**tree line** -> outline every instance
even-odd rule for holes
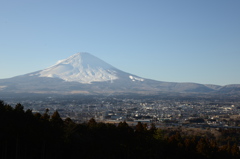
[[[197,159],[220,158],[240,158],[239,148],[238,147],[240,130],[219,130],[223,137],[219,139],[213,136],[183,135],[180,130],[171,130],[157,129],[154,124],[148,125],[140,122],[135,126],[130,126],[124,121],[116,125],[107,123],[96,122],[93,118],[85,123],[76,123],[69,118],[63,120],[56,110],[51,116],[47,108],[44,114],[34,113],[30,110],[24,110],[23,105],[17,104],[14,108],[0,100],[0,159],[7,159],[67,159],[79,158],[90,159],[117,159],[140,158],[158,159],[193,158]]]

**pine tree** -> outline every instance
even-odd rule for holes
[[[88,126],[90,127],[94,127],[98,124],[97,123],[94,118],[91,118],[88,122]]]
[[[135,128],[136,132],[144,132],[144,127],[141,122],[138,122],[137,126],[136,124],[136,130]]]
[[[49,111],[49,109],[46,109],[45,112],[41,117],[43,119],[49,121],[50,117],[48,113]]]
[[[149,131],[153,133],[154,133],[157,129],[154,123],[151,123]]]
[[[50,120],[54,125],[58,126],[62,126],[63,125],[63,121],[60,116],[57,110],[56,110],[51,117],[51,120]]]
[[[19,102],[15,107],[14,111],[21,113],[25,112],[24,111],[24,108]]]

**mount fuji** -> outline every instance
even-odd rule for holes
[[[119,72],[120,71],[103,61],[92,55],[88,53],[78,53],[64,60],[62,60],[57,63],[53,66],[37,73],[31,75],[39,75],[39,77],[43,77],[58,78],[71,82],[76,82],[90,84],[93,82],[101,82],[110,81],[118,79],[117,72]]]
[[[218,91],[225,90],[222,86],[212,85],[206,85],[194,83],[187,83],[165,82],[148,79],[143,78],[120,70],[114,67],[100,59],[88,53],[78,53],[73,55],[66,59],[58,61],[55,65],[45,69],[27,74],[7,79],[0,79],[0,92],[25,93],[48,93],[71,94],[122,94],[126,93],[149,94],[155,94],[161,92],[186,92],[205,93],[214,92]],[[227,88],[226,90],[231,91],[232,87],[236,90],[240,89],[239,85],[230,86],[224,86]]]

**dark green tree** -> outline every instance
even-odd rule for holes
[[[43,119],[47,121],[49,121],[50,117],[49,113],[48,115],[49,109],[46,109],[45,112],[41,117]]]
[[[19,102],[15,107],[14,111],[21,113],[25,112],[24,111],[24,109],[23,104],[22,106]]]
[[[139,123],[136,125],[135,131],[139,133],[144,132],[145,129],[144,128],[143,124],[141,122],[137,122]]]
[[[51,117],[51,120],[50,121],[54,124],[58,126],[59,126],[63,125],[63,121],[60,116],[57,110],[56,110]]]
[[[90,127],[94,127],[98,124],[97,123],[94,118],[91,118],[88,122],[88,126]]]

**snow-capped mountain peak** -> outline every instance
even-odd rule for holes
[[[73,55],[66,59],[58,61],[55,65],[39,72],[36,74],[40,77],[47,77],[58,78],[62,79],[66,81],[85,83],[98,82],[108,81],[118,79],[116,72],[117,69],[98,58],[88,53],[78,53]]]
[[[240,93],[240,85],[219,86],[205,85],[193,83],[187,83],[165,82],[152,80],[140,77],[120,70],[110,65],[96,57],[88,53],[78,53],[66,59],[58,61],[55,65],[43,70],[7,79],[0,79],[0,92],[33,93],[40,93],[81,94],[110,94],[117,93],[115,94],[136,93],[153,94],[161,92],[179,92],[210,93],[212,92],[217,93]]]

